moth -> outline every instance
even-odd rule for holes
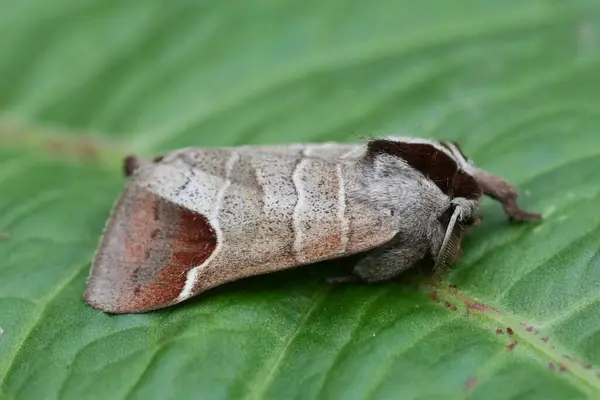
[[[392,137],[371,140],[366,143],[306,143],[302,144],[211,148],[184,148],[147,161],[134,156],[124,159],[124,172],[130,179],[108,220],[90,271],[84,298],[94,308],[111,313],[140,313],[174,305],[224,283],[244,278],[354,254],[361,254],[349,277],[331,277],[332,282],[359,280],[370,283],[392,279],[424,260],[431,260],[434,275],[439,276],[460,257],[460,243],[466,231],[480,221],[478,211],[484,194],[500,202],[510,218],[522,221],[541,219],[541,214],[524,211],[517,203],[518,191],[503,178],[480,169],[464,155],[458,143],[408,137]]]

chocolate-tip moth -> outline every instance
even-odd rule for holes
[[[124,162],[125,174],[131,178],[108,220],[88,278],[85,299],[92,307],[110,313],[140,313],[173,305],[226,282],[335,258],[361,253],[349,277],[332,277],[332,282],[356,279],[367,282],[384,281],[395,277],[423,260],[430,260],[436,277],[460,258],[460,244],[465,231],[479,222],[478,210],[484,194],[500,202],[508,216],[515,220],[537,220],[540,214],[526,212],[517,205],[517,190],[504,179],[480,169],[466,157],[456,143],[409,137],[391,137],[360,144],[336,143],[311,143],[284,145],[181,149],[147,161],[129,155]]]

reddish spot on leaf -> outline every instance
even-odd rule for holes
[[[478,311],[483,311],[487,308],[486,307],[484,304],[480,303],[467,303],[467,307],[470,309],[472,309]]]
[[[497,328],[496,333],[499,334],[503,334],[504,332],[501,328]]]
[[[551,371],[555,371],[555,367],[553,363],[549,363],[548,366],[548,367]]]
[[[444,303],[446,308],[450,309],[452,311],[456,311],[457,309],[457,307],[453,304],[449,303],[451,302],[445,301]]]
[[[0,240],[4,240],[9,238],[11,236],[6,232],[0,232]]]
[[[509,327],[506,329],[508,334],[511,335],[515,334],[514,333],[513,329]]]
[[[450,285],[450,288],[454,289],[454,294],[466,307],[468,309],[474,310],[479,312],[488,311],[498,312],[499,310],[496,308],[476,301],[462,294],[455,285]]]
[[[558,366],[559,364],[559,370],[562,371],[566,371],[566,367],[562,364],[559,363]]]
[[[439,303],[441,301],[439,296],[437,292],[438,291],[432,291],[429,296],[434,302]]]
[[[527,327],[526,329],[528,332],[532,332],[533,330],[534,329],[530,326],[531,327]]]
[[[585,364],[584,367],[586,369],[591,369],[592,367],[592,365],[590,364]]]
[[[515,350],[513,349],[517,346],[517,342],[513,342],[506,346],[508,350]]]
[[[473,388],[477,383],[478,379],[475,377],[470,377],[466,382],[464,386],[465,391],[467,391]]]
[[[600,372],[598,372],[597,374],[596,372],[596,377],[600,379]]]
[[[546,343],[548,342],[549,338],[545,337],[544,336],[541,340]]]

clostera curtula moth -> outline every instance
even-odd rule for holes
[[[130,179],[107,223],[88,278],[85,299],[92,307],[110,313],[141,313],[176,304],[226,282],[326,260],[361,253],[349,277],[331,277],[331,283],[358,280],[370,283],[392,279],[425,259],[431,260],[435,277],[460,258],[460,244],[465,231],[480,221],[478,210],[484,194],[500,202],[510,219],[523,221],[540,219],[542,215],[523,211],[517,203],[518,192],[508,181],[479,168],[465,156],[457,143],[407,137],[370,140],[367,144],[324,143],[218,148],[189,148],[173,151],[147,162],[131,155],[125,159],[125,173]]]

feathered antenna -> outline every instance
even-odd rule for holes
[[[448,225],[443,242],[438,253],[433,269],[433,277],[437,279],[441,279],[443,274],[450,265],[448,260],[449,256],[458,253],[461,242],[463,231],[462,225],[456,223],[461,211],[460,207],[456,207]]]

